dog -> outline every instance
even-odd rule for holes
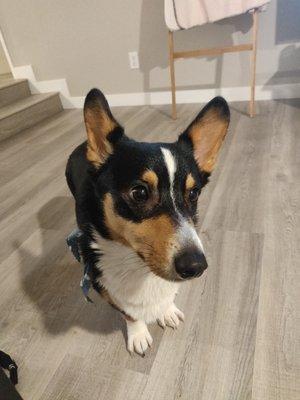
[[[93,89],[87,94],[84,105],[84,118],[87,136],[87,140],[76,148],[69,157],[66,168],[66,177],[69,188],[74,197],[77,225],[83,233],[80,244],[81,253],[84,263],[90,265],[89,275],[93,288],[115,308],[123,314],[127,327],[127,348],[130,353],[135,352],[143,356],[153,340],[146,325],[157,321],[162,327],[169,326],[175,329],[185,316],[176,306],[174,300],[181,283],[189,279],[200,277],[207,268],[207,264],[202,243],[196,230],[197,220],[197,200],[216,164],[217,156],[229,126],[230,112],[227,103],[222,97],[216,97],[209,102],[174,143],[152,143],[138,142],[127,137],[123,128],[114,117],[103,93],[97,89]]]

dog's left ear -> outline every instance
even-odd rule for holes
[[[194,157],[200,171],[208,175],[213,171],[216,161],[218,153],[227,131],[230,119],[230,112],[227,102],[221,97],[215,97],[203,108],[195,119],[179,137],[179,144],[184,142],[192,146]]]
[[[87,94],[84,105],[84,118],[87,134],[87,159],[97,168],[104,164],[106,160],[113,152],[113,145],[125,134],[123,129],[113,116],[106,99],[102,92],[98,89],[93,89]]]

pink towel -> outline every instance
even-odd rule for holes
[[[269,0],[165,0],[165,20],[168,28],[172,31],[191,28],[191,27],[204,24],[210,22],[214,22],[218,20],[237,15],[242,14],[254,8],[261,8],[271,1]]]

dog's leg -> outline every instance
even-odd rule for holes
[[[153,340],[149,332],[146,324],[144,321],[140,320],[133,321],[126,318],[127,330],[127,348],[130,353],[135,352],[144,357],[146,351],[148,347],[151,347]]]
[[[183,312],[178,309],[174,303],[172,303],[167,309],[157,320],[158,324],[163,328],[167,326],[172,327],[170,328],[176,329],[181,321],[184,321],[184,316]]]

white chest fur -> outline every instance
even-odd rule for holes
[[[102,274],[100,279],[101,283],[108,291],[113,301],[123,310],[134,319],[140,319],[148,323],[156,321],[172,303],[178,290],[180,283],[167,281],[155,275],[133,250],[125,246],[115,242],[101,238],[97,234],[96,241],[91,246],[96,250],[100,250],[102,254],[99,264]]]

